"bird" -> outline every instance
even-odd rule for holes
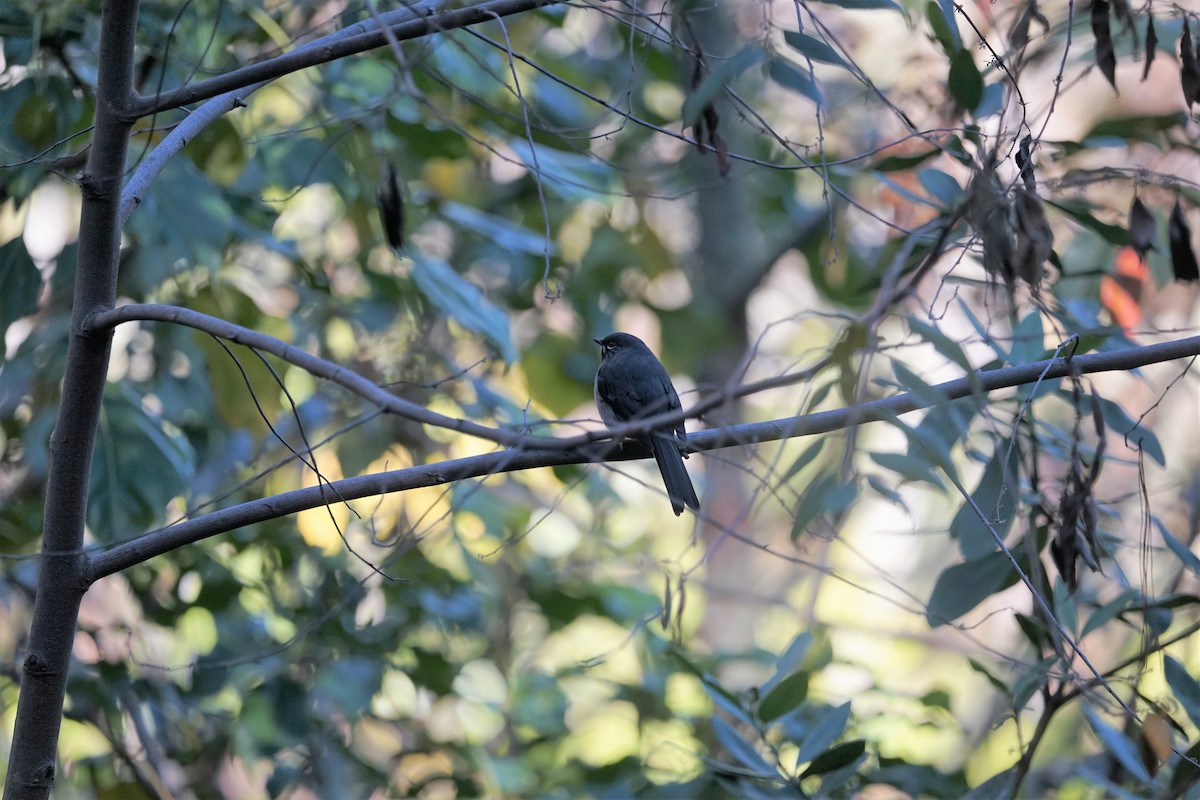
[[[635,336],[621,331],[593,341],[601,347],[601,359],[596,375],[594,388],[596,404],[603,422],[610,427],[634,420],[681,409],[681,403],[665,368],[645,343]],[[675,515],[681,515],[685,507],[699,512],[700,503],[683,461],[687,454],[679,443],[686,440],[686,428],[682,419],[666,428],[639,435],[637,440],[651,450],[656,461]]]

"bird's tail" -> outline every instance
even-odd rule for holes
[[[674,513],[680,516],[685,506],[699,512],[700,504],[683,461],[678,445],[668,437],[658,434],[651,434],[652,450],[666,488]]]

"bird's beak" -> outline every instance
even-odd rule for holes
[[[597,339],[593,339],[593,343],[594,341],[597,345],[602,346],[602,344],[601,340]]]

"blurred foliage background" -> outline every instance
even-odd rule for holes
[[[1196,647],[1199,403],[1190,361],[1083,379],[1048,381],[832,434],[691,457],[704,514],[674,519],[651,464],[632,462],[508,473],[315,510],[208,539],[100,581],[84,597],[61,743],[57,797],[964,797],[1194,797],[1200,696]],[[1038,361],[1074,334],[1077,354],[1194,335],[1196,286],[1171,281],[1181,235],[1170,209],[1196,224],[1196,130],[1180,48],[1189,9],[1175,5],[873,1],[682,3],[556,5],[304,70],[272,82],[190,142],[143,196],[124,233],[119,294],[128,301],[178,304],[283,338],[446,414],[551,436],[595,429],[593,337],[627,329],[660,353],[688,407],[707,391],[820,366],[808,380],[719,406],[691,429],[833,409],[906,390],[936,400],[930,385],[981,368]],[[491,444],[383,415],[299,369],[170,324],[128,324],[117,329],[86,523],[96,551],[183,518],[317,481],[292,453],[312,447],[326,479],[402,468],[491,450]],[[65,356],[83,163],[93,111],[99,3],[15,2],[0,8],[0,328],[5,334],[0,380],[0,709],[7,752],[36,572],[47,452]],[[146,97],[262,59],[372,15],[371,4],[146,0],[139,11],[138,91]],[[1040,287],[990,268],[986,254],[1012,240],[1050,254]],[[405,245],[389,249],[376,199],[391,167],[403,195]],[[131,172],[191,109],[175,109],[136,123]],[[1039,609],[963,496],[975,499],[1050,605]],[[1002,231],[989,230],[981,187],[994,177]],[[1076,642],[1141,723],[1090,672],[1070,643]],[[1064,577],[1063,541],[1081,550],[1075,577]],[[1089,510],[1063,534],[1067,495]],[[1135,194],[1152,222],[1129,225]],[[1102,74],[1106,41],[1118,94]],[[1029,201],[1047,222],[1014,216]]]

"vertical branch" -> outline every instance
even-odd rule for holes
[[[138,0],[106,0],[103,6],[94,137],[82,185],[83,199],[71,331],[58,416],[51,440],[40,569],[4,795],[7,800],[48,797],[55,778],[57,742],[80,601],[85,590],[86,560],[82,548],[91,464],[111,344],[111,329],[84,332],[86,316],[114,305],[121,229],[118,213],[131,122],[127,110],[131,97]]]

